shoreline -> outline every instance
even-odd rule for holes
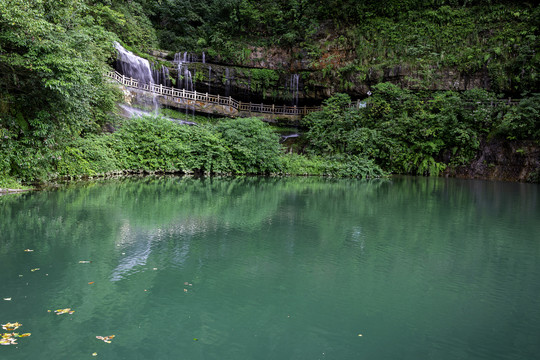
[[[4,195],[21,193],[30,191],[37,190],[33,188],[27,189],[20,189],[4,188],[0,188],[0,196]]]

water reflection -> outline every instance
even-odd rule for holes
[[[114,359],[175,358],[180,351],[186,359],[229,358],[317,358],[326,356],[343,359],[362,357],[381,359],[530,358],[540,350],[536,335],[540,334],[540,311],[537,306],[540,248],[538,186],[428,178],[395,178],[387,182],[304,178],[251,178],[199,179],[170,177],[114,180],[73,185],[61,190],[0,197],[0,274],[0,295],[14,299],[0,302],[0,312],[32,329],[44,341],[27,341],[17,352],[9,353],[8,359],[28,359],[46,352],[55,354],[55,359],[83,358],[94,352]],[[49,318],[47,308],[75,308],[72,320]],[[114,343],[96,350],[95,336],[116,334]],[[147,341],[156,331],[171,335]],[[61,334],[61,345],[50,334]],[[92,260],[90,264],[79,264],[78,260]]]

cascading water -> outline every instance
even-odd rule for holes
[[[179,53],[175,53],[174,59],[173,61],[177,63],[181,62],[182,63],[186,63],[199,62],[199,58],[196,54],[185,52],[177,52]],[[202,56],[202,63],[205,63],[205,54],[203,51]]]
[[[188,68],[187,69],[187,65],[184,69],[184,88],[189,91],[193,91],[193,84],[192,75]]]
[[[131,118],[135,118],[140,117],[149,116],[152,114],[148,112],[137,108],[132,107],[126,104],[121,104],[120,107],[123,111],[125,115]],[[197,123],[174,118],[164,117],[166,119],[180,124],[187,125],[197,125]]]
[[[153,86],[155,82],[150,65],[149,61],[139,57],[122,47],[118,42],[114,42],[114,46],[118,52],[118,57],[116,63],[116,67],[119,72],[126,77],[130,77],[139,81],[139,84],[145,84],[149,85],[149,89],[153,95],[152,98],[152,106],[155,113],[158,113],[158,104],[156,95],[153,91]]]
[[[225,68],[225,95],[228,96],[230,95],[230,78],[229,67]]]
[[[166,66],[162,66],[160,70],[154,70],[154,77],[156,84],[160,84],[164,86],[169,86],[171,85],[170,78],[169,70]]]
[[[208,73],[208,93],[211,93],[211,87],[212,77],[211,79],[212,73],[212,69],[210,65],[208,68],[209,72]]]
[[[186,52],[182,53],[179,52],[175,54],[174,58],[174,62],[177,63],[178,78],[177,85],[178,88],[187,90],[192,91],[194,90],[192,73],[190,71],[184,64],[192,62],[193,60],[197,60],[193,55]]]
[[[290,84],[290,93],[291,91],[293,105],[297,106],[298,105],[299,91],[299,78],[300,78],[299,74],[293,74],[291,75]]]
[[[148,60],[139,57],[124,48],[117,42],[115,42],[114,45],[118,52],[117,65],[117,70],[127,77],[131,77],[138,80],[143,83],[148,84],[153,84],[154,80],[152,75],[152,71]]]

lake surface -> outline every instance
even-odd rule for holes
[[[0,359],[90,359],[95,352],[98,359],[431,359],[531,359],[540,357],[540,185],[434,178],[398,178],[375,181],[341,180],[310,178],[266,178],[202,179],[172,177],[111,180],[74,185],[62,189],[0,197],[0,323],[19,321],[23,326],[16,331],[33,335],[18,340],[18,346],[0,346]],[[75,313],[56,315],[53,311],[70,307]],[[116,335],[109,344],[95,338]]]

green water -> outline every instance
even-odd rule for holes
[[[497,359],[536,359],[540,357],[540,198],[539,185],[423,178],[398,178],[387,181],[330,180],[310,178],[251,178],[235,179],[148,178],[115,180],[71,186],[63,189],[0,197],[0,299],[0,318],[0,322],[21,322],[20,332],[31,332],[32,336],[19,339],[17,346],[0,346],[0,359],[90,359],[95,351],[98,359]],[[54,310],[70,307],[75,314],[54,315]],[[95,338],[115,334],[110,345]]]

